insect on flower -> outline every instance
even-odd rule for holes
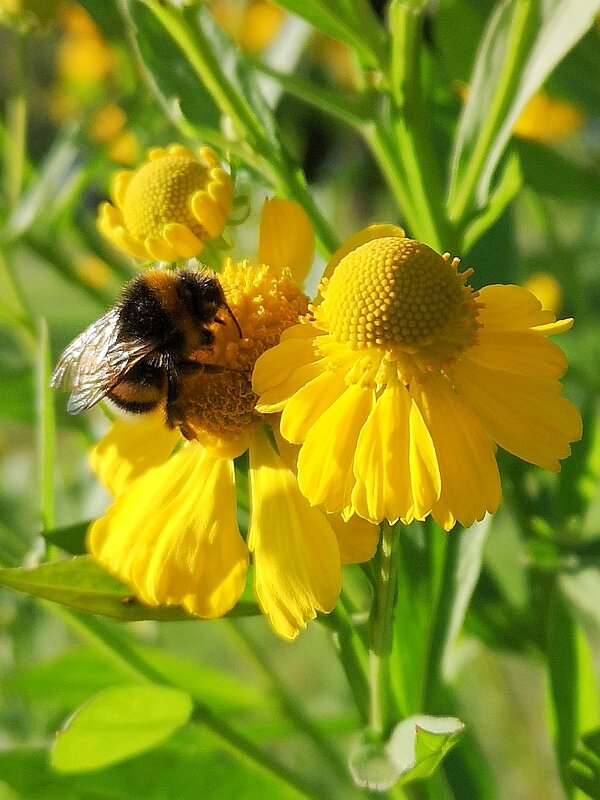
[[[193,358],[194,351],[210,351],[216,336],[209,326],[214,323],[227,325],[218,313],[225,311],[233,323],[241,340],[242,332],[238,322],[227,302],[223,289],[215,274],[207,270],[185,269],[177,272],[156,268],[139,275],[127,285],[117,303],[69,344],[61,356],[51,378],[51,386],[69,389],[71,393],[67,406],[69,413],[77,414],[90,408],[105,397],[125,411],[139,413],[152,411],[165,402],[166,416],[169,424],[169,404],[175,401],[187,376],[224,370],[221,365],[200,363]]]

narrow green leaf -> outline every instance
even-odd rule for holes
[[[193,709],[192,701],[189,695],[177,689],[152,685],[111,687],[100,692],[73,714],[55,740],[51,755],[53,768],[62,773],[75,773],[96,770],[128,759],[152,748],[169,738],[174,732],[188,721]]]
[[[55,446],[56,428],[53,391],[50,386],[50,379],[53,363],[52,355],[50,349],[48,327],[46,321],[42,319],[40,325],[40,342],[37,369],[37,384],[36,388],[38,425],[38,445],[40,468],[40,509],[43,529],[54,527],[55,521],[54,481],[55,467]]]
[[[97,564],[91,556],[79,556],[74,558],[49,563],[28,569],[22,568],[0,569],[0,586],[11,588],[29,595],[60,603],[73,609],[130,621],[147,619],[164,620],[195,620],[179,606],[147,606],[136,599],[129,588],[111,576]],[[233,616],[260,614],[258,606],[251,598],[251,580],[248,581],[248,589],[236,607],[229,614]]]
[[[417,715],[401,721],[395,728],[387,743],[376,740],[371,732],[365,732],[353,750],[349,760],[349,766],[354,779],[358,786],[377,791],[386,791],[399,781],[402,785],[425,778],[432,774],[448,751],[457,743],[464,729],[463,723],[455,717],[436,717],[425,715]]]
[[[58,528],[54,528],[43,533],[44,537],[49,543],[57,546],[69,554],[78,556],[87,554],[86,543],[85,545],[87,531],[93,520],[89,520],[68,526]]]
[[[600,800],[600,728],[587,732],[582,738],[575,755],[569,764],[569,773],[575,785],[589,796],[593,800]]]
[[[491,17],[480,44],[470,84],[469,96],[463,110],[455,138],[452,162],[449,210],[451,218],[461,220],[469,213],[474,205],[480,208],[487,203],[494,174],[511,134],[513,126],[528,100],[541,86],[554,68],[592,24],[594,13],[600,9],[600,0],[550,0],[544,3],[533,3],[528,0],[503,0]]]

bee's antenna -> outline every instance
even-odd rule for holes
[[[240,340],[243,337],[243,333],[237,319],[233,313],[229,305],[225,302],[225,307],[235,326],[238,332]]]

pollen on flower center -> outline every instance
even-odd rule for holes
[[[322,289],[324,300],[315,311],[316,320],[339,341],[347,343],[352,349],[375,347],[398,353],[419,353],[425,360],[425,368],[442,366],[473,341],[477,331],[475,295],[465,282],[472,272],[457,273],[458,260],[449,261],[449,255],[441,256],[427,246],[414,240],[394,236],[373,239],[352,251],[340,261],[329,281]]]
[[[200,223],[194,216],[190,207],[189,201],[194,192],[205,188],[208,178],[208,168],[195,159],[183,157],[179,155],[170,155],[149,162],[136,173],[129,184],[123,205],[123,213],[125,224],[133,236],[140,239],[156,235],[163,224],[175,220],[185,225],[200,238],[206,238],[206,232]]]
[[[183,382],[179,396],[170,404],[171,424],[178,425],[187,438],[195,438],[205,443],[207,439],[216,438],[234,441],[242,438],[265,417],[254,410],[258,399],[252,388],[251,377],[255,362],[263,352],[279,343],[282,333],[297,322],[307,311],[308,300],[288,271],[274,272],[267,266],[253,267],[245,261],[237,263],[228,260],[219,278],[229,305],[243,333],[241,340],[233,324],[211,326],[216,340],[211,349],[201,349],[191,357],[201,365],[199,371]]]

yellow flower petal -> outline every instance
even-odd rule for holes
[[[130,585],[143,601],[151,605],[179,604],[198,617],[211,618],[222,616],[234,606],[244,588],[248,557],[246,548],[237,528],[233,461],[215,458],[199,445],[187,445],[162,466],[151,469],[131,484],[109,509],[106,515],[94,523],[88,535],[88,547],[96,559],[111,572]]]
[[[480,332],[479,343],[469,350],[469,358],[480,365],[506,372],[510,375],[531,375],[533,363],[535,366],[535,372],[538,377],[560,378],[567,370],[567,362],[563,352],[557,345],[535,332],[521,332],[489,333],[485,329]]]
[[[100,478],[109,491],[114,495],[120,494],[127,485],[149,469],[166,461],[181,437],[179,431],[168,429],[165,425],[161,414],[145,414],[133,419],[116,419],[107,433],[93,448],[90,455],[91,467]]]
[[[180,258],[191,258],[198,254],[203,248],[203,242],[186,226],[179,223],[168,223],[163,226],[163,235],[167,244],[174,249]]]
[[[411,392],[421,411],[434,445],[441,476],[441,492],[439,500],[433,505],[433,514],[437,522],[448,530],[457,521],[466,527],[485,516],[486,512],[495,513],[500,501],[501,490],[494,443],[470,408],[452,388],[449,382],[442,376],[433,375],[424,385],[414,383],[411,387]]]
[[[322,414],[326,412],[346,390],[346,385],[343,373],[332,373],[326,369],[300,388],[287,402],[283,411],[280,426],[283,436],[293,443],[300,443],[304,440],[310,429],[318,421]],[[296,377],[292,376],[291,381]]]
[[[349,495],[352,489],[352,464],[358,436],[375,402],[374,392],[355,384],[347,387],[343,392],[313,424],[306,437],[298,458],[298,479],[301,492],[315,505],[323,505],[328,512],[340,512],[348,505]],[[284,431],[282,425],[282,434],[288,438]]]
[[[280,271],[286,268],[290,269],[295,280],[300,284],[304,281],[313,260],[315,245],[314,233],[310,220],[302,207],[294,202],[280,198],[266,199],[261,212],[258,257],[260,262]]]
[[[248,545],[254,557],[256,594],[275,631],[285,638],[293,639],[309,620],[315,618],[317,611],[330,612],[335,605],[341,586],[340,556],[336,537],[326,517],[319,509],[311,508],[299,491],[294,474],[286,467],[261,429],[254,437],[250,447],[250,473],[252,512]]]
[[[581,418],[575,406],[561,395],[562,387],[557,380],[534,374],[509,374],[505,371],[481,366],[465,356],[453,375],[453,381],[464,398],[475,411],[494,440],[502,447],[522,459],[556,472],[560,469],[559,460],[567,457],[571,452],[570,443],[581,438]]]
[[[342,564],[354,564],[363,563],[371,559],[375,554],[379,537],[379,527],[355,515],[348,520],[344,520],[341,515],[331,514],[327,518],[337,538]]]
[[[551,311],[542,309],[541,303],[535,296],[522,287],[514,285],[488,285],[479,290],[478,302],[482,304],[479,313],[478,320],[486,332],[496,329],[503,332],[512,330],[521,331],[536,326],[554,322],[554,316]]]
[[[352,251],[369,241],[380,238],[389,237],[405,237],[405,232],[401,227],[389,224],[374,224],[364,228],[347,238],[340,247],[332,255],[323,273],[323,278],[330,277],[338,263],[347,255]]]
[[[258,395],[268,390],[277,392],[277,387],[287,382],[298,367],[317,360],[319,356],[315,352],[311,339],[288,338],[279,344],[263,353],[258,359],[254,367],[252,379],[253,389]],[[286,397],[285,393],[281,393],[282,398]]]

